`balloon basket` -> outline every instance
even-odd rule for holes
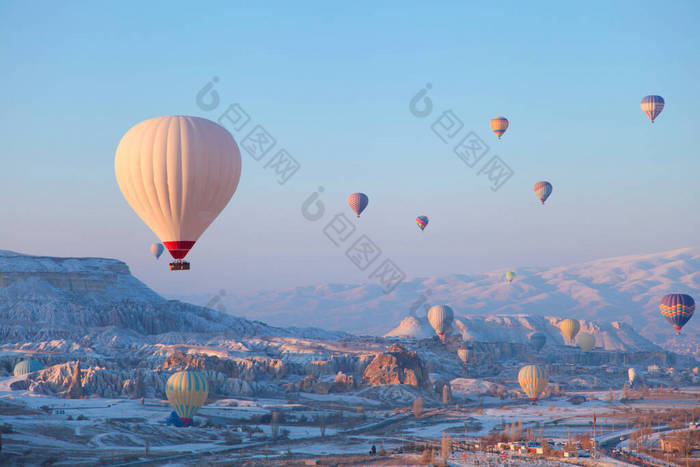
[[[190,263],[182,261],[175,261],[177,262],[170,263],[169,266],[171,271],[182,270],[190,270]]]

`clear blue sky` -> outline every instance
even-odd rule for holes
[[[659,251],[698,244],[700,221],[700,134],[698,130],[700,2],[590,2],[580,7],[569,2],[436,2],[277,2],[194,5],[181,2],[0,2],[0,151],[2,163],[0,249],[57,256],[106,256],[125,260],[137,276],[163,294],[204,294],[222,287],[232,293],[328,282],[366,282],[369,271],[361,272],[321,232],[333,213],[349,211],[345,203],[348,193],[363,190],[371,199],[356,232],[366,234],[411,277],[560,264],[608,256]],[[157,264],[147,252],[155,237],[124,201],[114,178],[113,155],[121,136],[137,122],[158,115],[191,114],[216,120],[226,106],[236,101],[303,165],[284,187],[277,184],[272,173],[243,152],[243,173],[236,196],[191,252],[192,272],[169,273],[164,256]],[[498,192],[490,191],[488,180],[463,164],[429,129],[434,117],[450,108],[461,118],[466,130],[475,131],[516,173]],[[321,184],[327,217],[315,223],[301,217],[301,203]],[[434,114],[421,120],[408,112],[409,99],[429,81]],[[215,75],[220,107],[210,113],[197,107],[194,95]],[[665,96],[666,108],[653,126],[639,108],[640,99],[649,93]],[[531,189],[538,180],[551,180],[555,191],[545,207],[540,206]],[[506,115],[512,124],[500,143],[487,127],[490,117]],[[422,235],[413,221],[421,213],[432,220]]]

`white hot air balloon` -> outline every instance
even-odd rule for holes
[[[118,184],[127,202],[161,241],[176,261],[169,266],[173,270],[189,269],[189,263],[182,261],[202,234],[224,208],[235,192],[240,178],[241,168],[241,158],[238,146],[228,131],[210,120],[187,116],[165,116],[146,120],[132,127],[122,138],[116,151],[115,162],[115,173]]]
[[[156,259],[159,259],[162,254],[164,250],[164,246],[160,243],[153,243],[150,248],[151,252]]]
[[[445,341],[445,337],[450,329],[454,316],[453,310],[449,306],[443,305],[434,305],[429,310],[427,316],[429,322],[443,343]]]
[[[635,369],[633,368],[629,368],[628,371],[628,378],[630,387],[632,387],[637,378],[637,374]]]
[[[468,349],[466,348],[458,348],[457,353],[459,358],[465,366],[468,363],[469,353]]]

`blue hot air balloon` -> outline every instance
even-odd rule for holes
[[[653,123],[656,117],[660,114],[664,107],[665,103],[664,99],[660,96],[656,95],[650,95],[644,97],[641,102],[641,107],[644,113],[648,116],[652,123]]]
[[[16,364],[13,372],[14,376],[19,376],[37,371],[44,369],[44,365],[35,360],[31,359],[26,359]]]
[[[676,330],[679,335],[682,327],[689,321],[693,314],[695,309],[695,304],[694,300],[690,295],[682,294],[670,294],[663,297],[660,304],[660,309],[661,313],[666,319]]]
[[[159,259],[162,254],[163,254],[164,250],[164,245],[160,243],[153,243],[150,248],[152,253],[156,259]]]
[[[539,352],[544,346],[546,342],[546,335],[540,332],[536,332],[531,335],[529,339],[532,346]]]
[[[553,189],[552,184],[546,181],[537,182],[534,186],[534,191],[536,195],[543,205],[545,202],[551,194]]]

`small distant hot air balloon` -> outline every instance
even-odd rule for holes
[[[511,283],[516,275],[516,273],[512,271],[508,271],[507,273],[506,271],[505,277],[508,282]]]
[[[549,382],[548,377],[544,368],[537,365],[528,365],[521,368],[518,375],[518,381],[523,391],[533,402],[537,400],[546,389]]]
[[[31,359],[26,359],[16,364],[13,371],[13,376],[19,376],[37,371],[44,369],[43,364],[38,361]]]
[[[351,208],[356,214],[359,219],[361,213],[364,211],[368,204],[369,198],[363,193],[352,193],[348,198],[348,203]]]
[[[499,140],[507,129],[509,125],[509,121],[504,117],[500,116],[494,118],[490,120],[490,127],[498,137]]]
[[[170,264],[170,270],[189,270],[189,263],[182,261],[199,238],[229,202],[236,190],[241,175],[241,159],[238,147],[230,133],[218,124],[203,118],[187,116],[165,116],[146,120],[135,125],[122,137],[115,154],[115,176],[123,196],[137,214],[156,235],[169,251],[175,262]]]
[[[416,223],[421,230],[422,232],[428,224],[429,220],[427,216],[421,215],[423,216],[418,216],[416,219]]]
[[[443,305],[434,305],[429,310],[427,316],[429,322],[437,334],[440,338],[442,342],[445,342],[445,335],[451,326],[454,316],[453,310],[449,306]]]
[[[594,348],[595,344],[595,336],[589,333],[582,332],[577,335],[576,340],[578,345],[584,352],[588,352]]]
[[[641,102],[641,108],[651,121],[653,123],[656,117],[660,114],[664,107],[665,103],[664,99],[660,96],[656,95],[648,95],[643,98]]]
[[[539,199],[543,205],[551,194],[553,190],[551,183],[544,181],[539,181],[534,186],[534,191],[538,199]]]
[[[628,375],[629,385],[632,386],[633,386],[637,378],[637,374],[635,369],[633,368],[629,368],[628,371]]]
[[[163,244],[159,243],[153,243],[150,248],[152,253],[156,259],[159,259],[163,252],[164,252],[164,248]]]
[[[468,361],[469,353],[468,349],[466,348],[459,348],[457,351],[458,356],[464,365],[466,365]]]
[[[172,375],[168,380],[166,384],[166,393],[168,400],[175,410],[177,414],[186,426],[190,425],[194,416],[199,409],[205,402],[208,395],[209,386],[207,380],[197,372],[189,371],[181,371]]]
[[[689,321],[693,314],[695,309],[695,304],[694,300],[690,295],[682,294],[670,294],[663,297],[660,304],[660,309],[661,313],[666,319],[676,330],[679,336],[682,327]]]
[[[558,325],[563,335],[567,337],[571,342],[579,331],[580,325],[578,321],[574,319],[570,318],[566,318]]]
[[[542,349],[546,342],[546,335],[540,332],[536,332],[531,335],[529,339],[531,344],[538,352]]]

